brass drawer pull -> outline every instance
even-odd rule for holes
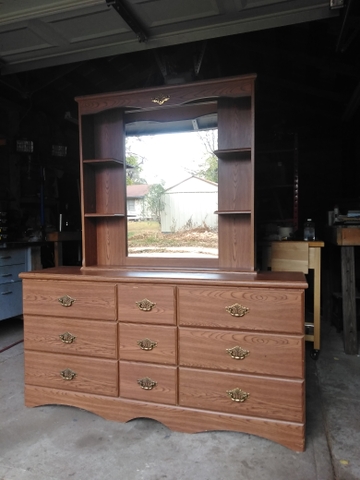
[[[235,346],[235,347],[228,349],[226,349],[226,351],[229,355],[232,358],[236,360],[242,360],[244,359],[249,355],[250,351],[246,350],[239,346]]]
[[[238,317],[242,317],[248,313],[249,312],[249,308],[242,305],[238,303],[236,303],[230,306],[226,306],[225,309],[227,312],[233,316]]]
[[[77,375],[76,372],[72,371],[72,370],[68,368],[66,369],[61,371],[60,374],[63,379],[69,381],[73,380],[76,376]]]
[[[151,311],[152,309],[152,308],[157,304],[152,302],[146,298],[143,299],[143,300],[135,302],[139,309],[143,311]]]
[[[141,387],[142,389],[147,390],[151,390],[158,384],[156,383],[158,382],[154,381],[148,377],[143,377],[145,378],[139,379],[138,378],[137,382]]]
[[[157,346],[157,342],[151,340],[147,338],[145,338],[145,339],[137,341],[137,343],[140,347],[141,349],[146,351],[150,351]]]
[[[63,306],[66,307],[71,307],[72,305],[76,300],[68,295],[61,296],[63,297],[58,298],[59,303]]]
[[[231,400],[235,402],[242,403],[246,401],[250,394],[241,390],[240,388],[234,388],[236,389],[226,391],[227,395],[231,398]]]
[[[73,343],[76,338],[77,337],[73,336],[70,332],[66,332],[64,333],[59,335],[60,338],[62,342],[66,344],[70,344]]]

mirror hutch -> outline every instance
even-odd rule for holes
[[[25,341],[25,404],[30,407],[47,404],[62,404],[84,408],[109,420],[126,421],[138,417],[153,418],[178,431],[232,430],[262,436],[298,451],[305,449],[304,324],[304,290],[307,286],[304,275],[291,272],[257,272],[255,268],[254,207],[254,96],[255,74],[193,83],[97,95],[77,98],[79,109],[83,267],[60,267],[22,273]],[[166,122],[199,119],[206,117],[216,118],[218,133],[218,246],[218,258],[136,257],[127,254],[127,236],[125,131],[132,122]]]

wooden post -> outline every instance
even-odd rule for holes
[[[355,274],[354,267],[354,246],[341,246],[341,265],[342,287],[343,317],[344,341],[345,354],[358,354],[357,335],[356,312]]]

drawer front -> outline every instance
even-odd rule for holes
[[[176,324],[175,307],[175,291],[173,286],[163,285],[165,286],[159,286],[136,284],[127,284],[125,285],[118,285],[118,310],[119,320],[125,322],[135,322],[157,324],[167,324],[171,325]]]
[[[25,264],[26,260],[26,251],[23,249],[11,249],[7,250],[1,250],[0,253],[0,267],[2,266],[18,264]]]
[[[32,280],[23,279],[23,292],[24,314],[29,314],[55,316],[69,318],[81,318],[114,321],[116,320],[116,286],[113,284],[106,284],[87,282]],[[69,306],[64,306],[60,300],[65,304],[72,304]],[[72,300],[66,298],[70,296]]]
[[[144,363],[131,363],[122,361],[120,364],[120,396],[126,398],[149,402],[161,403],[175,405],[177,396],[177,371],[176,367],[152,365]],[[156,382],[155,386],[150,382]],[[139,382],[143,384],[142,388]]]
[[[34,385],[65,390],[109,396],[118,396],[118,362],[113,360],[97,359],[68,355],[52,354],[25,350],[25,383],[29,385]],[[76,374],[71,380],[71,372]]]
[[[291,377],[300,379],[304,377],[304,336],[279,335],[231,331],[197,329],[191,328],[179,328],[179,364],[183,366],[230,371],[254,374]]]
[[[295,380],[285,380],[262,377],[254,377],[245,375],[213,372],[179,368],[179,402],[180,406],[204,409],[229,413],[304,423],[304,382]],[[241,399],[241,392],[237,392],[236,388],[249,395],[243,402],[232,400],[227,392],[232,392],[233,397]]]
[[[176,364],[176,327],[164,326],[158,326],[134,324],[119,324],[119,346],[120,360],[125,360],[167,364]]]
[[[225,328],[258,331],[283,332],[303,334],[304,330],[304,290],[260,289],[231,288],[211,287],[179,287],[179,319],[180,325],[189,326],[206,326],[216,328]],[[233,310],[233,313],[244,316],[234,316],[225,309]],[[241,311],[242,307],[246,308],[245,312]]]
[[[20,264],[8,265],[0,266],[0,285],[6,283],[14,282],[18,282],[21,281],[19,277],[19,274],[25,270],[25,264],[24,263]]]
[[[4,319],[9,318],[23,314],[22,297],[22,282],[16,282],[14,283],[9,283],[0,285],[0,319]]]
[[[105,323],[97,321],[80,320],[35,316],[26,316],[24,324],[24,343],[25,349],[56,353],[62,353],[76,355],[83,355],[113,359],[117,359],[117,324],[110,322]]]

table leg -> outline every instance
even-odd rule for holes
[[[62,257],[62,242],[57,241],[55,242],[54,243],[54,262],[56,267],[59,266],[61,266],[63,262]]]
[[[314,255],[313,259],[314,263],[313,267],[314,275],[314,337],[314,350],[320,350],[320,336],[321,314],[321,248],[314,248]]]
[[[354,247],[350,246],[341,246],[341,266],[342,288],[343,329],[344,337],[344,349],[346,354],[351,354],[353,355],[358,353],[357,334],[356,311],[355,273],[354,260]]]

